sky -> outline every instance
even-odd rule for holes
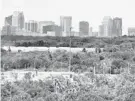
[[[78,31],[79,23],[79,21],[88,21],[91,28],[92,26],[94,31],[98,31],[98,28],[99,26],[102,22],[104,16],[111,16],[112,18],[117,17],[121,17],[123,21],[123,34],[126,34],[127,32],[127,28],[130,27],[135,27],[135,0],[1,0],[1,8],[0,12],[1,16],[0,22],[0,29],[4,24],[4,18],[7,16],[12,15],[13,11],[22,11],[24,12],[25,20],[46,21],[53,21],[57,24],[60,25],[60,16],[64,15],[65,16],[72,16],[72,26],[74,31]]]

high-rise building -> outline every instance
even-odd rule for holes
[[[28,22],[25,22],[25,31],[26,31],[30,30],[28,28]]]
[[[128,28],[128,35],[131,36],[135,36],[135,27],[132,27]]]
[[[72,22],[72,17],[70,16],[61,16],[60,19],[60,24],[63,36],[70,36],[71,32]]]
[[[103,19],[102,26],[103,24],[103,33],[104,31],[103,37],[107,37],[111,36],[112,32],[112,18],[108,16],[105,16]]]
[[[94,28],[90,27],[89,32],[89,36],[93,36],[92,33],[93,33],[93,29]]]
[[[99,27],[99,37],[104,37],[104,27],[105,26],[101,25]]]
[[[10,25],[12,26],[12,15],[11,15],[7,17],[5,17],[5,26]]]
[[[25,23],[25,30],[29,32],[37,32],[38,28],[38,23],[36,21],[32,20],[30,20],[30,21]]]
[[[79,28],[80,36],[88,36],[89,34],[89,23],[86,21],[80,21],[79,24]]]
[[[113,19],[113,25],[112,30],[112,34],[113,38],[115,35],[117,37],[118,36],[122,36],[122,18],[119,18],[117,17]]]
[[[27,22],[25,22],[25,30],[29,32],[37,32],[38,27],[38,23],[36,21],[32,20],[31,20]]]
[[[12,26],[17,27],[17,29],[23,29],[24,27],[24,16],[23,12],[16,11],[13,13],[12,20]]]

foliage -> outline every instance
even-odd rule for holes
[[[22,80],[22,81],[13,82],[13,83],[6,82],[0,87],[2,87],[1,91],[2,91],[1,95],[2,99],[2,101],[9,101],[10,98],[11,100],[12,101],[134,101],[135,93],[135,87],[134,82],[135,84],[135,78],[133,81],[134,76],[125,74],[117,75],[96,75],[90,74],[84,75],[74,74],[73,73],[72,78],[66,78],[61,75],[62,76],[54,76],[50,78],[47,78],[43,81],[27,81],[27,82]],[[132,80],[131,78],[132,76]]]

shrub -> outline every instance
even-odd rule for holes
[[[13,96],[14,97],[10,100],[13,101],[32,101],[32,100],[29,94],[25,93],[21,93],[21,94]]]
[[[29,80],[30,82],[32,75],[32,73],[30,72],[26,73],[25,72],[24,78],[25,80]]]
[[[104,60],[104,57],[103,56],[99,56],[100,60]]]
[[[135,73],[135,65],[133,66],[131,66],[130,69],[130,73],[134,75]]]
[[[118,60],[113,60],[112,62],[111,69],[111,73],[114,74],[120,74],[121,68],[126,68],[127,66],[127,65],[124,61],[117,59]]]
[[[135,62],[135,57],[133,57],[133,61]]]
[[[45,101],[61,101],[62,99],[62,95],[58,93],[53,93],[49,95],[45,98]]]
[[[89,94],[86,94],[80,95],[78,100],[76,101],[106,101],[97,95],[91,94],[87,93]]]

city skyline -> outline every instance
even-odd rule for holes
[[[33,0],[35,1],[29,0],[7,0],[3,0],[2,5],[2,19],[0,22],[2,22],[0,26],[1,28],[4,24],[4,18],[7,16],[11,15],[13,11],[19,10],[24,12],[24,15],[26,19],[27,22],[27,20],[46,21],[52,21],[56,22],[56,24],[60,25],[60,16],[72,16],[73,30],[78,31],[79,31],[78,25],[79,23],[79,21],[88,21],[91,28],[92,26],[94,31],[98,31],[98,28],[101,23],[104,16],[109,16],[113,18],[115,17],[119,17],[122,18],[123,22],[123,28],[122,26],[123,31],[123,34],[127,33],[128,26],[129,27],[134,27],[135,25],[135,16],[133,13],[135,8],[133,4],[134,4],[134,0],[126,0],[122,1],[122,0],[117,1],[115,0],[111,1],[103,0],[102,1],[98,0],[78,0],[80,1],[72,0],[74,1],[68,0],[69,1],[61,0],[56,0],[58,1],[52,0]]]

